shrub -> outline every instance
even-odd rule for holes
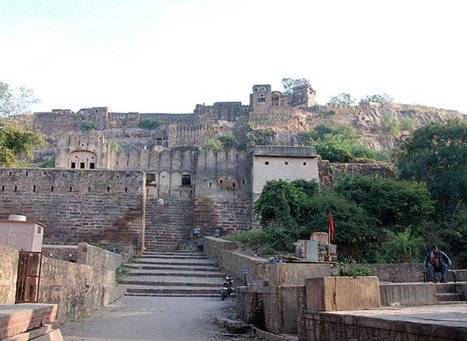
[[[144,119],[140,121],[139,126],[140,128],[147,129],[154,129],[158,128],[160,124],[159,123],[157,120],[151,119]]]
[[[92,131],[96,130],[96,123],[92,121],[83,121],[81,125],[81,130],[88,131]]]

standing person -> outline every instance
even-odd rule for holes
[[[433,281],[433,283],[437,283],[437,278],[436,280],[435,272],[440,272],[441,276],[440,283],[447,283],[446,277],[447,271],[451,265],[451,261],[449,257],[443,252],[439,250],[437,246],[433,246],[431,250],[426,255],[424,260],[424,264],[429,277],[429,279]]]

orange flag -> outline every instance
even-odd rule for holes
[[[330,242],[332,242],[334,238],[334,227],[332,215],[330,210],[329,212],[328,222],[328,226],[329,232]]]

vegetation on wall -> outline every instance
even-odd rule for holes
[[[223,150],[224,149],[230,149],[236,146],[238,146],[238,143],[235,137],[231,134],[222,134],[215,138],[208,139],[205,143],[204,146],[205,149],[214,151],[215,152],[219,152]]]
[[[302,133],[298,136],[302,144],[316,147],[317,152],[322,158],[331,162],[367,162],[376,160],[381,161],[387,160],[387,156],[381,152],[377,152],[366,147],[360,144],[358,140],[358,136],[352,128],[348,126],[341,126],[337,128],[322,124],[315,127],[312,131]]]
[[[96,123],[93,121],[83,121],[81,125],[81,130],[86,131],[95,131],[96,129]]]
[[[161,125],[160,124],[157,120],[151,119],[144,119],[140,121],[139,126],[141,128],[152,130],[157,128]]]

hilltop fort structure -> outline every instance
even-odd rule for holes
[[[39,112],[21,119],[48,137],[50,147],[35,153],[37,163],[52,157],[55,161],[55,168],[0,169],[2,200],[0,207],[0,219],[5,219],[10,214],[22,214],[45,225],[44,240],[48,243],[75,243],[83,241],[101,245],[132,245],[138,249],[165,250],[189,247],[193,239],[193,231],[202,236],[217,234],[221,235],[253,228],[252,206],[267,180],[280,178],[288,180],[300,179],[315,180],[327,185],[339,174],[379,174],[390,177],[393,173],[387,166],[375,164],[370,165],[332,164],[321,159],[313,147],[299,145],[297,133],[311,128],[330,108],[316,105],[316,93],[308,83],[298,87],[289,95],[271,90],[270,84],[253,85],[249,106],[238,102],[218,102],[211,105],[197,105],[193,113],[185,114],[114,112],[105,107],[82,109],[75,113],[70,110],[53,110],[49,112]],[[377,116],[374,110],[352,109],[351,119],[362,125]],[[423,116],[426,121],[443,119],[457,113],[440,111]],[[394,115],[410,115],[402,105]],[[224,141],[223,148],[213,147],[212,140]]]

